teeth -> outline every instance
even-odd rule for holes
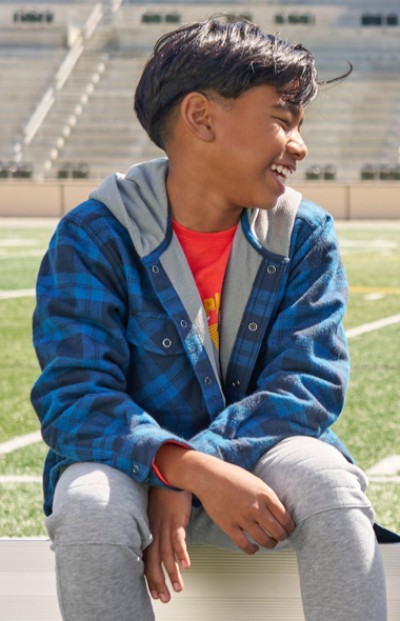
[[[291,170],[288,167],[281,165],[272,164],[271,169],[277,172],[279,172],[277,173],[285,178],[286,178],[291,174]]]

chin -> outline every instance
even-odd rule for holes
[[[281,192],[277,192],[273,195],[275,196],[270,196],[257,204],[257,208],[261,209],[262,210],[267,210],[271,209],[276,206],[277,203],[280,197],[284,194],[285,190],[285,187]]]

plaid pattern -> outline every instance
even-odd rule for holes
[[[44,469],[45,513],[49,514],[59,469],[74,461],[97,461],[118,468],[139,481],[154,485],[163,485],[151,467],[158,448],[167,440],[176,440],[251,470],[259,459],[272,445],[293,434],[319,437],[347,452],[329,428],[341,412],[348,378],[349,365],[346,343],[341,323],[346,302],[347,286],[331,218],[311,203],[302,202],[294,225],[289,259],[269,254],[252,237],[245,212],[241,221],[245,235],[263,257],[234,346],[222,393],[212,366],[184,308],[159,260],[169,238],[151,255],[139,259],[128,233],[103,204],[91,199],[71,212],[60,222],[41,266],[37,284],[37,303],[33,323],[34,343],[42,372],[32,391],[32,401],[42,425],[43,438],[50,448]]]

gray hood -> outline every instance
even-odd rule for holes
[[[134,165],[125,174],[117,173],[107,176],[100,186],[90,194],[90,198],[98,200],[105,204],[117,219],[129,232],[134,245],[140,257],[148,256],[164,240],[167,228],[168,216],[168,201],[166,192],[165,181],[168,168],[168,161],[166,157]]]
[[[263,257],[262,248],[284,259],[288,257],[293,226],[302,195],[288,187],[275,207],[269,210],[247,209],[245,213],[254,238],[251,244],[240,225],[237,229],[223,287],[224,308],[230,309],[227,317],[222,310],[220,330],[220,350],[218,355],[210,338],[206,315],[192,274],[177,237],[172,234],[170,243],[164,248],[159,260],[188,313],[193,325],[209,356],[217,377],[221,374],[225,378],[232,351],[246,305]],[[169,224],[169,212],[165,181],[168,170],[168,158],[161,158],[132,166],[125,175],[117,173],[109,176],[89,197],[105,204],[117,219],[128,231],[138,255],[143,258],[155,251],[165,240]]]
[[[105,204],[112,213],[127,230],[140,257],[146,256],[153,251],[164,241],[168,225],[168,200],[166,192],[165,181],[168,170],[168,158],[160,158],[134,165],[125,174],[117,173],[108,176],[97,189],[90,194],[90,198],[98,200]],[[287,188],[284,195],[279,199],[276,206],[269,210],[248,209],[247,215],[251,230],[262,246],[276,255],[287,257],[289,253],[290,240],[295,217],[301,200],[301,194],[291,188]]]

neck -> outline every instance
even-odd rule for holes
[[[206,233],[226,230],[234,226],[239,222],[242,211],[241,207],[233,205],[223,200],[213,186],[212,179],[208,179],[206,175],[195,166],[189,167],[179,163],[174,165],[170,164],[166,184],[172,218],[180,224],[191,230]]]

